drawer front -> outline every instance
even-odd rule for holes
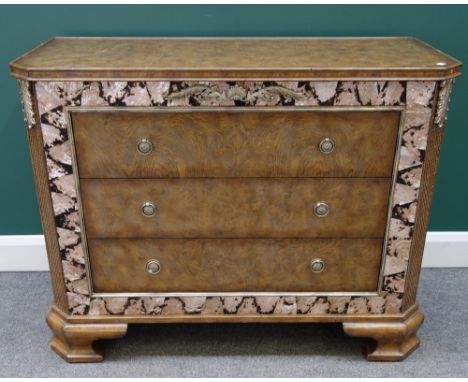
[[[391,177],[400,118],[399,111],[318,111],[305,110],[287,111],[255,111],[243,109],[230,111],[166,111],[96,111],[72,112],[72,121],[79,172],[81,178],[216,177]]]
[[[231,239],[199,239],[123,240],[92,240],[88,241],[94,293],[119,293],[209,292],[371,292],[377,290],[382,246],[382,239],[297,239],[275,240]],[[147,263],[151,260],[158,260],[160,267],[158,273],[147,272]],[[323,271],[318,273],[311,271],[311,262],[319,259],[324,263]]]
[[[193,238],[202,237],[209,238],[222,237],[227,238],[254,237],[383,237],[384,233],[391,180],[383,178],[369,179],[301,178],[264,179],[81,179],[83,212],[88,238]],[[154,206],[154,216],[144,216],[142,209],[146,202]],[[326,203],[330,211],[326,216],[316,216],[327,211],[320,207],[316,212],[316,205],[321,202]]]

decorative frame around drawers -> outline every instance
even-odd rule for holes
[[[143,298],[143,305],[146,298],[177,297],[183,297],[185,304],[192,299],[201,298],[217,298],[222,299],[227,297],[240,298],[253,298],[255,302],[270,298],[272,304],[279,299],[289,298],[322,297],[351,297],[352,302],[354,297],[364,297],[368,298],[381,296],[381,294],[390,291],[384,289],[385,269],[392,266],[389,259],[386,255],[393,241],[389,239],[390,229],[385,229],[381,257],[381,262],[376,292],[282,292],[278,291],[258,292],[181,292],[157,293],[139,292],[101,293],[93,291],[92,278],[92,270],[90,266],[86,232],[82,207],[79,176],[79,171],[74,140],[73,127],[70,114],[77,111],[85,112],[90,111],[117,111],[123,107],[99,106],[65,106],[63,110],[66,130],[70,144],[73,180],[76,198],[76,205],[74,210],[78,212],[78,221],[76,226],[80,227],[80,235],[79,244],[83,253],[85,271],[83,279],[87,279],[87,288],[86,295],[90,297],[91,301],[102,298],[107,305],[113,299],[122,299]],[[405,106],[341,106],[327,108],[329,112],[360,111],[400,111],[400,122],[398,127],[397,142],[401,140],[405,123]],[[394,206],[396,179],[400,156],[399,144],[397,143],[392,170],[392,183],[389,198],[387,217],[385,225],[390,228],[390,223]],[[275,106],[273,110],[287,113],[295,110],[310,111],[324,110],[322,106],[287,107],[283,106]],[[132,106],[130,111],[159,113],[170,108],[162,106],[150,107]],[[217,112],[229,111],[229,107],[199,107],[200,111]],[[180,112],[190,111],[191,107],[170,107],[171,111]],[[257,111],[271,111],[272,108],[256,106]],[[274,310],[269,312],[258,312],[264,314],[277,314]],[[252,109],[247,107],[235,107],[238,109],[245,110]],[[69,305],[70,313],[75,314],[73,307]],[[187,311],[184,313],[196,313]]]
[[[414,251],[414,232],[423,162],[437,91],[437,81],[419,81],[291,82],[179,82],[159,81],[155,82],[36,82],[35,87],[48,168],[48,175],[64,277],[67,288],[67,308],[72,316],[116,316],[121,315],[150,316],[211,315],[215,316],[234,315],[262,316],[303,315],[308,317],[330,315],[399,314],[407,307],[404,301],[410,251]],[[397,107],[405,110],[402,120],[401,143],[398,148],[397,162],[386,251],[381,292],[376,294],[355,296],[331,293],[268,295],[251,296],[199,294],[176,297],[145,296],[92,297],[89,291],[87,263],[83,248],[78,212],[76,181],[74,177],[71,143],[68,137],[67,111],[77,107],[194,107],[198,106],[221,107],[348,107]]]

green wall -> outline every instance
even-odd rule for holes
[[[0,235],[17,234],[39,234],[41,230],[32,173],[16,83],[9,75],[8,62],[52,36],[65,35],[98,36],[339,36],[367,36],[414,35],[468,64],[468,6],[416,5],[358,5],[203,5],[140,5],[136,6],[120,5],[76,5],[72,6],[60,5],[0,5],[0,12],[0,207]],[[468,75],[457,80],[450,109],[430,224],[430,229],[440,231],[468,231],[468,128],[467,124],[468,88]]]

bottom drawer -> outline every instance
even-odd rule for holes
[[[125,293],[244,292],[373,292],[377,290],[382,251],[382,239],[284,239],[280,240],[264,239],[138,239],[100,240],[94,239],[88,241],[91,271],[94,293]],[[325,268],[319,273],[321,262],[311,263],[318,259],[322,260]],[[151,259],[156,262],[148,264]]]

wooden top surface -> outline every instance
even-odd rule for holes
[[[90,79],[236,79],[300,79],[419,78],[438,79],[458,76],[460,72],[461,62],[412,37],[358,38],[140,38],[60,37],[48,41],[10,63],[13,76],[30,80],[53,79],[85,80]]]

